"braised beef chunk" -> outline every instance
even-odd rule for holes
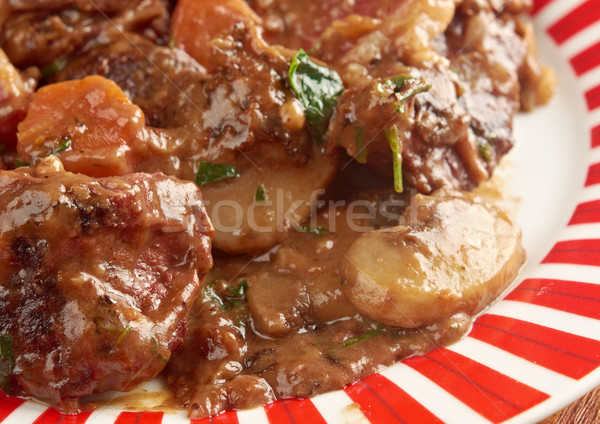
[[[134,174],[123,177],[99,179],[64,172],[57,158],[50,156],[37,167],[1,172],[0,177],[0,309],[0,334],[12,343],[14,355],[12,371],[19,387],[36,396],[45,399],[65,411],[76,411],[80,397],[109,390],[126,390],[155,376],[163,367],[182,340],[189,310],[195,299],[205,274],[212,265],[210,246],[213,229],[202,206],[200,193],[196,186],[161,174]]]
[[[90,1],[80,0],[60,0],[52,1],[38,0],[30,1],[6,0],[7,4],[2,6],[5,17],[4,26],[0,21],[0,44],[14,64],[21,67],[34,65],[44,67],[47,74],[51,74],[64,65],[67,56],[76,51],[108,29],[115,29],[137,31],[155,41],[161,40],[167,34],[168,16],[166,6],[161,0]]]
[[[100,75],[117,83],[133,103],[140,107],[145,114],[147,124],[154,127],[165,128],[170,126],[166,117],[167,109],[172,108],[173,99],[169,95],[171,86],[181,73],[197,74],[198,81],[206,79],[204,68],[182,50],[159,46],[150,40],[135,33],[124,33],[112,30],[106,32],[101,40],[97,40],[84,51],[72,56],[62,69],[52,76],[51,81],[57,82],[83,78],[92,75]]]
[[[395,142],[401,146],[403,183],[424,193],[446,186],[469,190],[488,177],[477,149],[469,141],[472,136],[468,130],[472,119],[458,97],[453,74],[446,70],[424,70],[408,67],[396,67],[394,77],[373,79],[369,84],[347,89],[341,96],[331,122],[325,144],[330,151],[341,145],[358,163],[365,163],[381,172],[392,175],[394,157],[389,144]]]

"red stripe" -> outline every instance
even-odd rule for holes
[[[511,292],[507,295],[505,299],[544,306],[571,313],[596,319],[600,319],[600,285],[568,281],[540,279],[527,279]]]
[[[597,86],[585,92],[585,94],[588,110],[591,111],[596,108],[600,106],[600,86]]]
[[[407,424],[416,423],[441,423],[443,422],[398,386],[380,374],[374,374],[343,389],[355,403],[356,402],[363,413],[371,423],[403,423]]]
[[[596,369],[600,363],[600,342],[590,339],[520,320],[489,314],[484,314],[477,319],[469,336],[493,345],[527,360],[572,378],[579,379]]]
[[[55,424],[59,422],[62,416],[63,415],[54,409],[50,408],[49,408],[43,413],[35,420],[33,424]]]
[[[591,129],[591,142],[592,148],[594,148],[600,146],[600,125],[599,125]]]
[[[201,419],[197,420],[192,418],[191,422],[193,424],[238,424],[237,412],[233,411],[225,411],[215,416]]]
[[[600,3],[596,0],[588,0],[564,16],[549,28],[548,32],[557,43],[561,44],[568,39],[580,31],[594,23],[600,19]]]
[[[553,1],[551,0],[534,0],[533,3],[533,8],[530,15],[534,16],[550,3]]]
[[[25,402],[26,400],[14,397],[10,397],[1,395],[5,397],[0,398],[0,422],[4,421],[12,412]]]
[[[495,423],[507,420],[521,412],[538,404],[550,396],[468,358],[459,354],[446,349],[440,349],[422,357],[414,357],[404,362],[440,386],[474,410],[488,419]]]
[[[571,64],[577,76],[579,76],[587,72],[600,65],[600,42],[599,42],[586,49],[570,59]]]
[[[117,418],[114,424],[161,424],[164,413],[162,412],[121,412]]]
[[[577,206],[575,211],[569,222],[569,225],[583,224],[588,223],[593,223],[600,222],[600,200],[593,201],[582,203]]]
[[[598,164],[594,164],[589,167],[585,185],[588,186],[600,183],[600,163],[596,163]]]
[[[269,423],[285,424],[283,423],[300,424],[307,423],[326,424],[326,422],[312,402],[308,399],[285,399],[266,405],[265,409]]]
[[[60,424],[81,424],[85,423],[93,411],[89,411],[81,413],[74,415],[63,415]]]
[[[596,239],[591,239],[587,240],[576,240],[562,241],[557,243],[543,260],[542,263],[558,263],[575,264],[596,266],[600,266],[600,240]]]
[[[86,422],[90,415],[91,415],[92,411],[83,412],[78,414],[70,415],[64,415],[52,408],[48,408],[32,423],[35,424],[82,424]]]

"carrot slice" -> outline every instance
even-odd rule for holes
[[[261,18],[242,0],[179,0],[173,14],[171,26],[171,35],[174,46],[182,49],[194,58],[210,72],[216,70],[211,60],[211,49],[208,43],[216,37],[231,30],[235,24],[240,22],[261,25]]]
[[[101,76],[90,76],[80,80],[74,80],[46,86],[37,91],[28,110],[27,116],[19,125],[17,150],[21,159],[34,166],[51,153],[60,157],[66,170],[96,176],[120,175],[135,172],[135,165],[146,143],[147,135],[144,114],[140,108],[132,103],[116,83]]]

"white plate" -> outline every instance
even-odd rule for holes
[[[550,105],[516,119],[517,144],[507,163],[508,192],[518,199],[517,218],[522,227],[529,260],[513,290],[477,320],[470,335],[454,345],[422,357],[411,358],[341,390],[301,401],[295,400],[280,401],[251,411],[230,412],[196,423],[358,423],[363,422],[384,423],[530,423],[543,419],[600,384],[600,192],[600,0],[537,0],[534,16],[542,58],[557,71],[559,81],[558,92]],[[41,404],[6,396],[0,399],[0,424],[129,424],[190,423],[184,412],[126,412],[117,407],[103,407],[93,412],[74,416],[63,416]]]

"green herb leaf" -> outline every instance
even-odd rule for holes
[[[431,84],[425,84],[417,87],[398,97],[398,102],[403,102],[412,97],[420,93],[427,91],[431,88]]]
[[[398,75],[386,81],[387,84],[393,87],[394,92],[396,93],[397,105],[397,113],[404,113],[404,102],[414,96],[422,92],[427,91],[431,88],[431,84],[425,84],[413,77],[405,75]],[[410,85],[414,86],[405,91],[410,80],[416,82]]]
[[[207,297],[217,305],[220,309],[225,310],[226,308],[223,301],[220,297],[215,291],[214,286],[213,284],[209,284],[205,289],[205,293]]]
[[[116,343],[115,347],[118,347],[121,343],[125,337],[130,331],[133,328],[129,325],[128,325],[121,331],[117,340]]]
[[[247,293],[248,289],[248,282],[246,279],[242,279],[236,289],[232,289],[230,288],[229,290],[231,294],[237,297],[245,297]]]
[[[8,360],[11,365],[11,373],[14,366],[14,360],[15,362],[14,353],[14,346],[12,337],[8,334],[0,334],[0,354],[4,360]]]
[[[15,168],[26,167],[30,166],[31,165],[27,162],[22,161],[18,159],[15,159],[14,166],[15,164]]]
[[[67,59],[58,59],[40,69],[42,79],[45,79],[61,71],[65,68],[68,63]]]
[[[154,337],[152,337],[153,345],[152,353],[154,353],[156,357],[160,360],[165,364],[168,364],[169,360],[164,357],[158,353],[158,349],[159,345],[158,344],[158,340]]]
[[[200,161],[198,164],[197,175],[196,173],[195,183],[200,186],[225,179],[239,177],[237,169],[235,166],[228,164],[215,164],[208,162],[204,162]]]
[[[53,148],[52,154],[60,153],[61,152],[65,151],[71,147],[71,143],[72,143],[70,139],[65,138],[65,139],[60,140],[59,144],[58,145],[54,150]]]
[[[298,232],[302,232],[317,235],[322,237],[324,234],[328,232],[328,228],[321,226],[300,226],[295,228]]]
[[[364,129],[361,127],[354,127],[355,129],[356,151],[355,160],[359,163],[363,164],[366,163],[366,147],[364,141]]]
[[[296,55],[291,60],[289,71],[289,78],[291,87],[294,93],[301,101],[304,107],[307,120],[317,141],[322,142],[327,129],[327,125],[339,98],[344,89],[343,83],[339,75],[333,70],[325,66],[317,64],[311,60],[304,50],[300,49]]]
[[[481,156],[488,161],[492,159],[492,154],[491,147],[488,141],[480,138],[478,141],[478,151]]]
[[[403,90],[409,80],[411,80],[415,79],[414,77],[405,75],[398,75],[388,80],[388,83],[394,86],[395,91],[399,92],[399,91]]]
[[[391,148],[393,156],[393,169],[394,187],[396,192],[401,193],[403,192],[402,165],[402,146],[399,139],[398,134],[398,130],[396,126],[392,126],[389,130],[385,128],[385,134]]]
[[[255,197],[255,202],[264,202],[266,199],[264,188],[265,187],[261,184],[256,188],[254,199]]]
[[[339,347],[345,347],[361,343],[376,335],[384,332],[385,328],[381,327],[372,331],[356,337],[350,338],[346,340],[340,344],[333,346],[334,348]]]
[[[0,385],[5,391],[10,392],[11,390],[11,380],[10,376],[13,374],[15,365],[14,346],[12,337],[8,334],[0,334],[0,381]]]

